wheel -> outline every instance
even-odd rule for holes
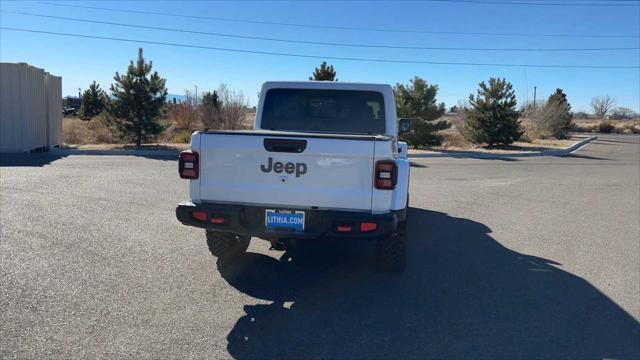
[[[213,256],[223,259],[230,258],[246,251],[250,242],[250,237],[227,232],[222,232],[211,230],[206,230],[207,243],[210,251]]]
[[[404,271],[406,264],[406,250],[407,232],[406,221],[402,221],[398,225],[396,232],[388,236],[377,239],[376,256],[377,266],[378,270],[389,273],[401,273]]]

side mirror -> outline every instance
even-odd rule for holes
[[[401,135],[407,133],[411,131],[411,119],[409,118],[400,118],[398,122],[398,135]]]

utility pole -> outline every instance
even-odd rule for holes
[[[193,85],[195,86],[195,104],[197,107],[198,103],[198,89],[197,85]]]
[[[79,96],[78,97],[79,99],[82,98],[81,93],[81,88],[78,88],[78,94]]]
[[[536,108],[536,98],[537,86],[534,86],[534,90],[533,103],[533,107],[535,111]]]

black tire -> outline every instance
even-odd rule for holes
[[[221,259],[228,259],[245,252],[250,244],[250,237],[227,232],[222,232],[211,230],[206,230],[207,244],[212,255]]]
[[[406,252],[407,232],[406,221],[403,221],[398,224],[397,231],[390,235],[377,240],[376,254],[377,266],[379,271],[390,273],[402,273],[406,266]]]

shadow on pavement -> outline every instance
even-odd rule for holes
[[[563,157],[573,158],[584,159],[599,160],[612,161],[612,159],[605,158],[593,156],[585,155],[576,153],[572,153],[565,156]]]
[[[53,162],[66,156],[67,155],[61,155],[46,153],[0,153],[0,167],[41,167],[49,164]]]
[[[540,156],[539,154],[533,152],[529,153],[513,154],[493,154],[485,152],[473,151],[464,151],[442,150],[435,154],[410,154],[409,159],[440,158],[447,158],[470,159],[490,160],[497,161],[505,161],[509,162],[518,161],[522,158]]]
[[[112,154],[104,152],[96,151],[97,152],[69,154],[44,153],[31,153],[25,154],[21,153],[17,154],[0,154],[0,167],[41,167],[45,165],[48,165],[55,161],[70,155],[75,156],[127,156],[140,157],[153,160],[172,161],[178,161],[178,155],[159,155],[152,152],[148,154],[134,154]]]
[[[421,168],[428,168],[428,166],[426,165],[411,161],[409,162],[410,166],[410,167]]]
[[[372,267],[372,246],[341,245],[333,248],[310,246],[286,253],[278,260],[261,254],[250,253],[229,265],[218,264],[219,270],[228,283],[247,295],[274,302],[270,304],[244,305],[246,315],[239,319],[227,337],[229,353],[236,358],[395,358],[638,358],[640,354],[640,324],[604,294],[584,280],[552,265],[562,266],[552,261],[511,251],[501,245],[489,235],[491,230],[482,223],[412,207],[409,214],[409,264],[403,276],[377,274]]]
[[[640,136],[633,134],[635,135],[622,135],[619,137],[624,138],[623,136],[628,136],[632,139],[637,140],[635,141],[626,141],[615,139],[606,139],[600,138],[596,141],[599,143],[613,143],[634,144],[639,144],[640,142]]]

